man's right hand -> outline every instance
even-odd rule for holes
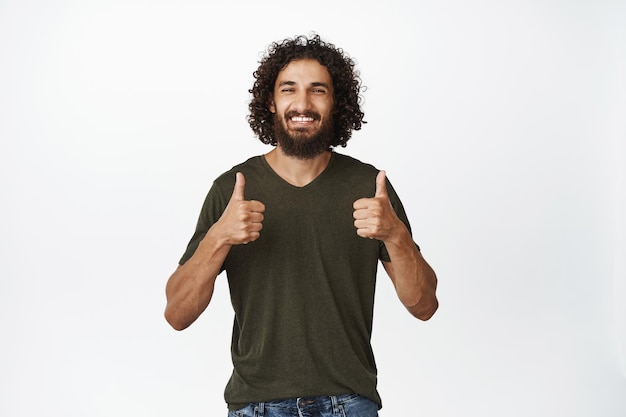
[[[221,237],[223,238],[225,243],[231,245],[246,244],[259,238],[262,227],[263,215],[265,208],[264,204],[255,200],[246,201],[244,196],[245,182],[245,176],[240,172],[236,172],[236,179],[233,192],[229,202],[224,212],[216,224],[219,228]]]

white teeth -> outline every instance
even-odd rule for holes
[[[297,122],[312,122],[314,119],[310,117],[299,116],[295,116],[291,118],[292,121]]]

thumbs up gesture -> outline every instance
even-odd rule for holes
[[[355,220],[354,225],[357,230],[357,234],[361,237],[386,241],[392,234],[394,229],[398,224],[399,220],[389,200],[386,187],[386,175],[385,171],[380,171],[376,178],[376,189],[374,198],[362,198],[354,202],[353,206],[354,210],[353,216]]]
[[[231,245],[246,244],[259,238],[262,227],[262,222],[264,218],[263,214],[265,207],[263,203],[253,200],[247,201],[244,196],[245,184],[245,177],[240,171],[236,175],[236,179],[233,192],[228,204],[223,214],[215,225],[219,228],[220,236],[224,239],[225,243]]]

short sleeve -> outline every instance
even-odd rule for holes
[[[395,190],[387,178],[387,191],[391,204],[400,220],[405,224],[409,232],[412,236],[411,226],[402,203],[400,199]],[[387,262],[391,261],[387,250],[383,242],[380,240],[380,248],[379,257],[381,261]],[[420,250],[420,246],[415,243],[418,250]]]
[[[228,200],[217,182],[214,182],[205,199],[198,219],[194,233],[179,263],[181,265],[188,261],[193,255],[197,249],[200,243],[210,228],[220,217],[228,204]]]

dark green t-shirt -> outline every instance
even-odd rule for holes
[[[232,409],[249,403],[287,398],[358,393],[382,405],[377,389],[377,370],[370,342],[372,327],[374,297],[378,259],[390,261],[382,241],[358,237],[353,222],[353,204],[358,198],[374,197],[377,169],[350,157],[333,152],[327,168],[311,183],[303,187],[291,186],[273,171],[263,156],[254,157],[223,174],[214,181],[203,206],[194,236],[180,262],[184,263],[191,257],[210,226],[219,219],[232,194],[236,171],[245,175],[245,200],[260,200],[265,206],[263,226],[259,239],[246,245],[232,246],[223,266],[228,278],[231,299],[235,314],[231,350],[234,370],[225,390],[225,400]],[[402,204],[388,181],[387,189],[392,205],[400,218],[410,228]]]

